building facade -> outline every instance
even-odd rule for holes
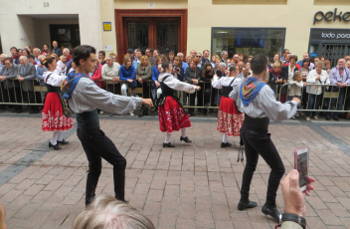
[[[191,49],[200,51],[207,49],[217,54],[222,50],[228,50],[230,54],[237,53],[253,54],[262,52],[271,56],[285,48],[300,56],[306,52],[313,52],[334,57],[350,53],[350,0],[344,0],[69,0],[58,1],[54,0],[22,0],[10,1],[0,0],[1,4],[6,6],[0,8],[0,35],[3,49],[7,50],[10,46],[15,45],[19,47],[31,44],[49,43],[53,38],[62,36],[63,42],[68,42],[75,32],[79,34],[79,43],[90,44],[109,52],[118,52],[121,56],[129,48],[156,48],[162,51],[172,50],[188,53]],[[63,29],[56,25],[69,25],[73,25]]]

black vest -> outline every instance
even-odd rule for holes
[[[221,96],[228,97],[229,97],[230,92],[233,90],[232,84],[235,80],[237,78],[235,78],[230,82],[229,86],[223,86],[221,90]]]
[[[167,75],[167,76],[163,78],[162,82],[160,82],[160,86],[162,91],[162,96],[167,97],[165,96],[170,96],[174,97],[174,90],[167,86],[164,82],[167,78],[171,76],[172,75]]]

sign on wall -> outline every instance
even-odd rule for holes
[[[343,22],[350,22],[350,12],[348,12],[338,11],[338,8],[336,8],[332,11],[325,12],[321,11],[316,12],[314,16],[314,20],[313,24],[315,24],[319,23],[323,21],[328,22],[338,22],[336,21]]]
[[[313,28],[312,30],[311,28],[310,40],[314,42],[321,42],[340,43],[350,43],[350,29],[317,29]]]
[[[110,22],[103,22],[103,31],[112,31],[112,23]]]

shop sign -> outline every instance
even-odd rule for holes
[[[311,32],[311,40],[321,40],[326,41],[345,42],[349,42],[350,38],[350,30],[338,29],[312,29]]]
[[[314,16],[314,20],[313,24],[321,23],[322,21],[329,22],[338,22],[336,21],[343,22],[350,22],[350,12],[346,12],[340,11],[339,12],[337,8],[335,8],[334,11],[330,11],[326,12],[320,11],[316,12]]]

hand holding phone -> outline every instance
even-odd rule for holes
[[[299,184],[302,192],[306,191],[308,183],[309,183],[308,170],[309,162],[309,158],[308,149],[306,148],[302,149],[299,149],[294,152],[294,169],[298,170],[299,174]]]

